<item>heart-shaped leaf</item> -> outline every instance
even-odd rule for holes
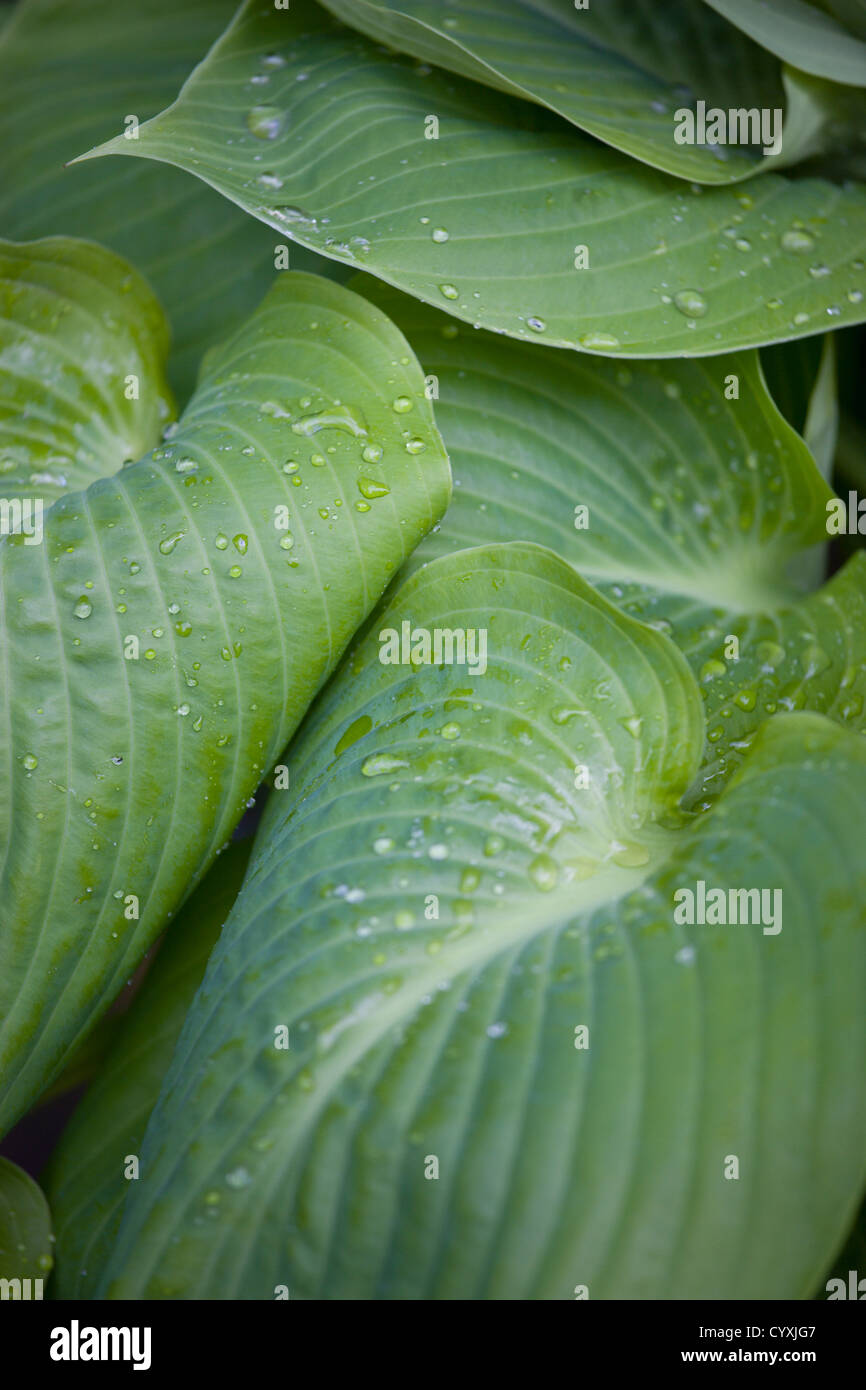
[[[51,1215],[42,1191],[29,1175],[7,1158],[0,1156],[0,1299],[42,1299],[42,1287],[53,1266]]]
[[[866,43],[851,36],[830,14],[805,0],[704,0],[707,4],[763,47],[803,71],[846,84],[866,86]]]
[[[138,458],[158,440],[174,411],[163,372],[168,348],[168,329],[162,310],[144,281],[125,261],[98,245],[70,238],[57,237],[22,245],[0,241],[0,488],[7,499],[37,496],[45,508],[65,492],[84,488],[97,478],[115,473],[124,463]]]
[[[827,504],[833,496],[800,437],[784,422],[768,393],[755,353],[692,361],[626,364],[577,356],[476,332],[366,277],[355,282],[401,326],[425,367],[454,472],[455,492],[446,518],[419,547],[409,564],[483,542],[525,540],[551,547],[626,611],[675,635],[701,685],[709,736],[697,798],[711,798],[743,756],[759,724],[771,714],[804,707],[828,714],[853,728],[866,728],[866,559],[853,560],[817,594],[803,595],[804,582],[814,581],[827,538]],[[828,387],[823,370],[818,400],[810,412],[817,433]],[[807,356],[804,345],[786,345],[779,356]],[[806,366],[795,377],[807,390]]]
[[[799,337],[865,319],[866,190],[768,175],[736,190],[684,185],[563,126],[535,107],[392,56],[340,26],[309,0],[296,0],[289,11],[251,0],[187,82],[173,106],[141,127],[137,141],[119,136],[86,155],[127,154],[175,164],[203,179],[254,216],[322,255],[358,266],[467,321],[514,336],[590,351],[636,357],[707,354]],[[267,89],[252,85],[266,75]]]
[[[434,0],[324,0],[334,15],[372,38],[464,76],[543,105],[599,139],[652,166],[684,178],[714,184],[745,178],[761,168],[760,147],[677,143],[675,113],[694,106],[695,93],[710,108],[781,108],[784,103],[778,63],[710,10],[683,0],[637,10],[629,0],[608,0],[582,8],[553,0],[477,0],[469,7],[445,7]],[[783,148],[789,163],[792,152],[787,130]]]
[[[229,334],[253,309],[268,287],[275,268],[274,237],[200,184],[170,170],[131,164],[107,177],[103,168],[63,167],[85,146],[123,127],[134,144],[136,124],[161,109],[233,15],[236,0],[149,0],[146,6],[132,7],[109,0],[21,0],[0,40],[0,234],[21,241],[62,233],[92,238],[117,250],[150,279],[171,316],[173,331],[171,379],[181,401],[190,395],[203,351]],[[314,269],[313,259],[300,249],[292,257],[292,268]]]
[[[90,1297],[116,1233],[128,1183],[129,1158],[140,1154],[141,1142],[185,1017],[203,975],[209,955],[241,887],[252,841],[233,843],[220,857],[177,917],[131,1009],[115,1033],[109,1060],[74,1112],[53,1155],[44,1179],[52,1210],[57,1242],[52,1294],[57,1298]]]
[[[197,392],[168,441],[136,464],[57,501],[45,516],[43,544],[20,532],[0,539],[0,760],[8,770],[9,794],[0,805],[2,927],[0,931],[0,1129],[16,1118],[53,1075],[212,860],[349,640],[400,565],[447,505],[451,477],[417,363],[401,334],[375,306],[326,280],[291,272],[280,276],[257,312],[224,346],[207,355]]]
[[[346,661],[292,747],[293,790],[271,798],[245,883],[188,1017],[144,1142],[140,1181],[130,1186],[122,1227],[99,1292],[116,1298],[558,1298],[740,1298],[804,1296],[836,1247],[863,1183],[866,1104],[859,1082],[866,958],[859,832],[866,809],[866,744],[821,717],[797,713],[764,725],[743,767],[711,812],[690,819],[676,809],[697,768],[702,740],[699,690],[671,640],[623,616],[547,550],[511,544],[446,555],[413,575]],[[476,669],[434,654],[446,630],[488,640]],[[717,895],[706,926],[699,902],[711,890]]]

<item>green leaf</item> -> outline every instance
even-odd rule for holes
[[[866,1111],[860,1077],[866,961],[860,833],[866,806],[866,743],[817,716],[796,714],[770,722],[712,812],[690,819],[676,809],[697,768],[702,738],[699,690],[672,641],[620,614],[549,551],[507,544],[446,556],[412,575],[321,697],[292,752],[292,791],[269,803],[246,881],[193,1004],[145,1138],[141,1168],[99,1293],[116,1298],[290,1298],[569,1299],[584,1284],[593,1298],[804,1297],[838,1242],[864,1179]],[[382,664],[380,639],[408,622],[412,631],[487,631],[486,669]],[[781,891],[753,925],[678,925],[675,893],[708,888]],[[724,1180],[731,1154],[739,1159],[739,1181]],[[274,1046],[278,1027],[289,1028],[289,1050]]]
[[[551,0],[475,0],[471,6],[454,9],[429,0],[324,0],[327,7],[340,19],[371,37],[426,61],[541,105],[625,153],[672,174],[710,184],[731,182],[754,174],[763,164],[758,150],[735,146],[683,145],[674,142],[675,112],[694,103],[694,93],[710,107],[737,108],[781,107],[784,103],[778,63],[710,10],[684,0],[637,9],[627,0],[611,0],[582,10]]]
[[[762,370],[773,398],[783,415],[800,435],[804,433],[815,395],[820,384],[822,405],[828,388],[827,376],[831,375],[829,356],[836,357],[832,350],[833,339],[829,334],[822,337],[816,337],[768,347],[761,350],[760,357]]]
[[[827,501],[833,497],[802,439],[785,423],[769,394],[755,353],[664,363],[593,360],[470,330],[370,279],[354,282],[403,328],[437,393],[436,412],[454,470],[455,490],[446,518],[413,554],[411,565],[479,543],[519,539],[551,547],[629,613],[675,635],[702,687],[709,737],[696,798],[713,797],[746,751],[758,725],[771,714],[804,707],[828,714],[856,729],[866,728],[866,563],[850,564],[817,594],[803,595],[805,584],[818,582],[827,539]],[[805,345],[788,345],[777,354],[782,360],[806,355]]]
[[[708,354],[809,335],[865,319],[866,189],[766,175],[743,191],[685,186],[571,130],[535,107],[391,56],[335,23],[308,0],[296,0],[289,12],[252,0],[184,86],[176,103],[142,127],[137,142],[118,137],[86,155],[127,154],[175,164],[205,180],[251,214],[326,257],[356,265],[469,322],[534,341],[633,357]],[[250,83],[265,72],[269,79],[266,104]],[[585,247],[590,266],[576,269]]]
[[[828,13],[803,0],[705,0],[713,9],[737,26],[756,42],[785,61],[802,70],[843,84],[866,86],[866,44],[851,36]]]
[[[0,1156],[0,1280],[2,1284],[1,1299],[42,1298],[41,1286],[35,1287],[33,1281],[46,1281],[53,1265],[51,1215],[45,1198],[40,1188],[30,1176],[7,1158]]]
[[[163,372],[168,349],[168,328],[162,310],[146,283],[126,262],[100,246],[69,238],[56,237],[21,245],[0,240],[0,484],[5,499],[39,496],[45,508],[65,492],[84,488],[97,478],[111,474],[155,444],[175,411]]]
[[[53,1298],[89,1298],[113,1242],[127,1188],[124,1170],[128,1155],[139,1155],[146,1124],[155,1103],[178,1036],[212,950],[242,883],[252,841],[234,843],[222,854],[175,921],[128,1015],[121,1021],[107,1065],[78,1106],[53,1155],[45,1179],[56,1229],[56,1264],[52,1289]]]
[[[54,1075],[212,860],[353,634],[408,554],[447,506],[451,478],[418,365],[400,332],[371,304],[322,278],[286,272],[245,326],[206,358],[198,390],[170,439],[141,461],[58,501],[46,515],[41,546],[18,534],[0,539],[0,757],[11,793],[0,805],[2,928],[0,932],[0,1127],[9,1126]]]
[[[19,242],[62,233],[90,238],[114,248],[148,277],[171,315],[174,344],[170,377],[181,401],[190,396],[203,350],[224,338],[250,313],[266,290],[274,271],[274,237],[206,188],[174,171],[140,164],[105,168],[63,167],[85,146],[124,128],[127,115],[143,121],[167,102],[234,13],[236,0],[150,0],[146,6],[130,7],[111,0],[22,0],[0,38],[0,233]],[[312,259],[300,251],[292,258],[293,268],[313,269]]]
[[[833,16],[854,35],[866,39],[866,0],[817,0],[821,7]]]

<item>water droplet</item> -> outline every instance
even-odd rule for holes
[[[367,777],[373,777],[388,774],[409,767],[408,762],[393,755],[381,753],[372,755],[365,760],[361,768],[362,774]]]
[[[724,662],[718,659],[712,658],[705,662],[700,670],[699,677],[700,681],[706,683],[718,677],[726,674],[727,668]]]
[[[271,190],[280,190],[283,186],[283,179],[277,174],[271,171],[263,171],[257,177],[257,183],[264,188]]]
[[[831,273],[828,266],[822,263],[810,266],[809,269],[809,273],[812,278],[824,278]]]
[[[336,429],[359,438],[366,437],[367,431],[354,417],[349,409],[343,406],[334,406],[328,411],[308,415],[292,423],[292,431],[307,438],[324,429]]]
[[[285,533],[278,543],[283,550],[289,550],[293,548],[294,544],[294,539],[291,533]]]
[[[540,854],[531,861],[528,871],[530,879],[536,888],[545,892],[551,891],[556,887],[558,880],[558,868],[554,860],[548,854]]]
[[[491,1038],[494,1039],[504,1036],[507,1032],[507,1023],[498,1021],[489,1025],[486,1029],[486,1035]]]
[[[235,579],[242,577],[242,571],[241,567],[237,565],[234,565],[229,568],[228,572],[229,576]]]
[[[406,451],[412,455],[417,455],[425,451],[426,447],[425,441],[417,437],[413,437],[408,440],[405,445]]]
[[[540,333],[545,331],[546,327],[545,321],[535,316],[527,318],[527,325],[532,331]]]
[[[248,547],[248,538],[245,534],[239,533],[233,537],[233,543],[235,547],[241,555],[245,555]]]
[[[223,551],[227,549],[229,544],[229,540],[223,533],[219,533],[215,540],[216,549]]]
[[[186,533],[181,530],[172,533],[163,539],[159,544],[159,549],[162,554],[167,555],[172,553],[179,542]]]
[[[638,716],[630,716],[619,721],[620,723],[632,737],[636,739],[640,737],[642,726],[642,719]]]
[[[392,403],[392,408],[395,412],[400,414],[409,412],[414,407],[411,398],[405,396],[398,396]]]
[[[494,857],[504,850],[505,843],[504,839],[498,835],[491,835],[486,838],[483,850],[485,857]]]
[[[247,1168],[243,1166],[238,1166],[225,1175],[226,1184],[233,1189],[241,1189],[250,1185],[253,1180]]]
[[[74,616],[80,619],[87,619],[92,613],[92,603],[83,595],[76,604],[73,609]]]
[[[781,246],[784,251],[792,253],[803,253],[814,249],[814,238],[804,230],[794,228],[787,231],[781,236]]]
[[[386,836],[382,836],[375,840],[372,847],[374,852],[378,855],[383,855],[389,852],[395,848],[395,844],[394,840]]]
[[[589,349],[603,350],[609,348],[616,348],[620,346],[620,340],[614,335],[598,331],[593,331],[579,336],[579,341],[582,346]]]
[[[389,495],[390,489],[386,484],[370,478],[362,476],[357,479],[357,486],[359,491],[363,497],[370,500]]]
[[[373,444],[367,444],[362,451],[362,457],[365,462],[371,463],[375,463],[380,461],[384,452],[380,446]]]
[[[457,740],[460,736],[460,728],[458,724],[453,722],[448,722],[440,728],[439,733],[441,737],[448,741]]]
[[[449,300],[456,300],[459,295],[459,291],[452,283],[439,284],[440,291],[445,298]]]
[[[255,106],[247,113],[246,120],[247,128],[254,137],[261,139],[272,140],[278,137],[281,132],[284,121],[284,113],[274,106]]]
[[[190,473],[197,470],[198,464],[196,460],[188,457],[184,457],[177,460],[175,464],[175,470],[179,473],[183,474]]]
[[[683,289],[673,296],[673,304],[681,313],[690,318],[696,318],[703,317],[707,312],[708,306],[706,300],[696,289]]]
[[[432,234],[432,240],[437,243],[443,243],[449,240],[449,234],[447,230],[443,228],[435,228]]]
[[[22,759],[23,766],[28,771],[34,771],[38,765],[38,760],[36,756],[32,754],[26,754]]]

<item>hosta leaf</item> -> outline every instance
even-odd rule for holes
[[[602,0],[580,10],[562,0],[473,0],[472,5],[443,5],[433,0],[325,0],[326,5],[339,19],[378,40],[457,73],[543,105],[610,145],[659,169],[700,182],[725,183],[751,175],[761,166],[760,152],[736,146],[680,145],[674,141],[674,113],[699,97],[711,108],[783,107],[779,65],[741,33],[709,10],[682,0],[667,5],[635,5],[627,0]]]
[[[0,1156],[0,1299],[38,1298],[43,1295],[35,1281],[46,1281],[53,1265],[51,1218],[45,1196],[31,1177],[7,1158]]]
[[[142,1147],[142,1180],[132,1185],[116,1247],[100,1289],[110,1297],[570,1298],[581,1284],[593,1298],[804,1297],[840,1239],[863,1182],[866,1115],[860,1079],[866,961],[859,837],[866,801],[866,744],[818,716],[795,714],[764,726],[743,768],[712,811],[690,821],[675,810],[700,758],[700,698],[681,656],[667,637],[629,621],[548,551],[513,544],[448,555],[413,574],[328,688],[292,751],[293,790],[271,800],[245,883],[188,1018]],[[487,631],[487,669],[382,664],[380,636],[406,622],[414,629]],[[758,925],[681,926],[674,920],[675,894],[703,882],[714,888],[780,890]],[[732,1155],[739,1161],[739,1181],[724,1180]]]
[[[818,580],[816,566],[826,543],[827,502],[832,496],[802,440],[780,416],[753,353],[676,362],[625,364],[534,347],[469,329],[367,278],[356,281],[404,329],[437,393],[436,412],[454,469],[455,492],[445,519],[413,554],[411,564],[482,542],[525,540],[551,547],[631,614],[673,633],[701,682],[709,734],[700,794],[714,792],[745,750],[757,726],[768,714],[806,706],[863,729],[866,692],[866,562],[850,565],[819,593],[803,598],[804,583]],[[781,357],[805,355],[805,344],[779,349]]]
[[[111,1058],[76,1110],[52,1158],[45,1182],[54,1219],[57,1244],[52,1295],[57,1298],[89,1297],[113,1241],[127,1187],[125,1167],[129,1155],[138,1156],[147,1121],[155,1103],[187,1011],[203,975],[207,960],[241,885],[252,841],[234,843],[223,853],[176,919],[142,988],[114,1038]]]
[[[528,104],[396,58],[340,26],[308,0],[296,0],[288,11],[252,0],[184,86],[176,103],[142,127],[137,142],[118,137],[90,153],[145,156],[187,169],[287,237],[337,260],[354,264],[470,322],[513,336],[609,354],[654,357],[712,353],[804,336],[865,318],[866,190],[814,180],[791,181],[769,174],[736,191],[683,185],[575,132]],[[249,84],[267,73],[267,103]]]
[[[0,241],[0,489],[6,499],[38,496],[46,509],[65,491],[82,489],[99,477],[109,475],[156,443],[174,410],[164,376],[164,363],[168,350],[168,328],[162,311],[145,282],[126,262],[104,248],[79,240],[57,237],[23,245]]]
[[[827,13],[805,0],[705,0],[713,9],[737,26],[763,47],[800,69],[840,83],[862,86],[866,85],[866,44],[855,38]]]
[[[124,128],[127,115],[143,121],[167,102],[234,13],[236,0],[150,0],[146,6],[130,7],[111,0],[22,0],[0,38],[0,234],[21,241],[62,233],[91,238],[114,248],[148,277],[171,315],[174,346],[171,365],[172,382],[182,400],[192,391],[202,351],[225,337],[254,307],[267,288],[274,269],[274,237],[203,186],[175,172],[140,164],[99,168],[63,167],[85,146]],[[310,259],[300,250],[292,260],[294,268],[310,268]]]
[[[53,1075],[226,840],[258,782],[276,758],[349,639],[399,566],[448,503],[449,471],[418,367],[399,331],[372,305],[324,279],[288,272],[280,277],[254,316],[206,360],[198,389],[170,440],[138,463],[57,502],[45,516],[44,544],[32,547],[21,534],[0,540],[2,684],[0,688],[0,755],[11,791],[0,806],[2,930],[0,934],[1,1123],[8,1126]]]

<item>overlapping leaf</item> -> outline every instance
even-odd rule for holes
[[[40,1298],[35,1281],[46,1281],[53,1265],[51,1217],[46,1200],[40,1188],[29,1175],[7,1158],[0,1156],[0,1279],[3,1283],[2,1299]]]
[[[83,1298],[91,1294],[113,1241],[127,1188],[126,1168],[129,1155],[139,1155],[145,1128],[159,1091],[185,1016],[200,983],[208,957],[238,893],[249,856],[251,841],[232,844],[221,856],[179,914],[131,1010],[114,1036],[111,1058],[74,1113],[52,1158],[46,1181],[56,1232],[56,1265],[51,1293],[58,1298]]]
[[[798,713],[765,725],[741,770],[712,811],[690,822],[675,811],[701,756],[700,702],[696,685],[671,640],[622,616],[549,551],[513,544],[445,556],[412,575],[319,701],[292,753],[293,790],[272,799],[243,889],[188,1017],[142,1150],[142,1179],[133,1186],[101,1293],[122,1298],[571,1298],[582,1285],[592,1298],[803,1297],[837,1245],[862,1186],[866,1115],[859,1081],[866,957],[858,832],[866,806],[866,744],[820,717]],[[487,631],[486,669],[381,663],[381,638],[408,623],[413,631]],[[773,920],[728,926],[677,925],[674,895],[701,882],[727,890],[779,890]],[[740,1177],[724,1180],[733,1155]]]
[[[100,246],[71,238],[55,237],[21,245],[0,240],[0,493],[7,499],[38,496],[45,509],[65,491],[81,489],[144,454],[159,438],[174,412],[164,375],[164,363],[168,350],[168,330],[162,309],[141,277],[123,260]]]
[[[398,330],[372,305],[324,279],[284,273],[250,321],[206,360],[198,390],[170,439],[139,462],[58,501],[45,516],[43,545],[19,533],[1,539],[0,756],[10,788],[0,807],[0,985],[2,1122],[5,1127],[32,1102],[225,842],[253,790],[279,753],[351,636],[410,551],[445,509],[450,485],[448,467],[415,359]]]
[[[186,169],[280,232],[333,259],[359,266],[458,317],[509,335],[612,355],[642,356],[703,355],[809,335],[865,318],[866,196],[862,188],[767,175],[736,191],[684,185],[563,126],[532,106],[388,55],[340,26],[309,0],[297,0],[288,11],[250,0],[169,109],[142,126],[138,141],[118,137],[91,153],[145,156]]]
[[[143,121],[164,106],[234,13],[236,0],[150,0],[146,6],[128,6],[109,0],[22,0],[0,39],[0,235],[24,241],[60,233],[92,238],[114,248],[150,279],[170,315],[173,329],[172,382],[182,401],[192,391],[202,351],[225,337],[254,307],[265,292],[274,269],[274,238],[200,184],[172,171],[139,164],[106,168],[63,167],[88,144],[130,126],[127,116]],[[292,261],[295,268],[314,268],[300,250]]]
[[[438,554],[494,540],[527,540],[551,547],[629,613],[673,633],[701,684],[709,737],[698,796],[714,795],[746,750],[758,724],[771,714],[801,708],[817,710],[855,728],[866,728],[866,561],[855,559],[817,593],[803,594],[804,582],[818,582],[816,566],[827,538],[827,502],[832,496],[802,440],[778,414],[753,354],[680,362],[620,364],[537,348],[476,332],[367,278],[357,282],[405,331],[438,394],[436,412],[454,469],[455,491],[447,516],[412,557],[412,566]],[[812,421],[831,408],[824,381]],[[787,347],[788,371],[801,352]],[[807,382],[806,365],[796,379]]]
[[[866,87],[866,43],[854,37],[833,19],[833,15],[806,0],[704,0],[715,10],[765,48],[801,70],[841,83]]]
[[[782,107],[783,97],[778,64],[740,32],[707,9],[682,0],[663,5],[606,0],[581,9],[558,0],[475,0],[469,5],[444,5],[432,0],[324,0],[334,15],[375,39],[464,76],[541,104],[629,155],[675,175],[707,183],[726,183],[749,176],[761,166],[760,151],[736,146],[685,145],[674,142],[675,113],[699,96],[707,105],[725,108]]]

